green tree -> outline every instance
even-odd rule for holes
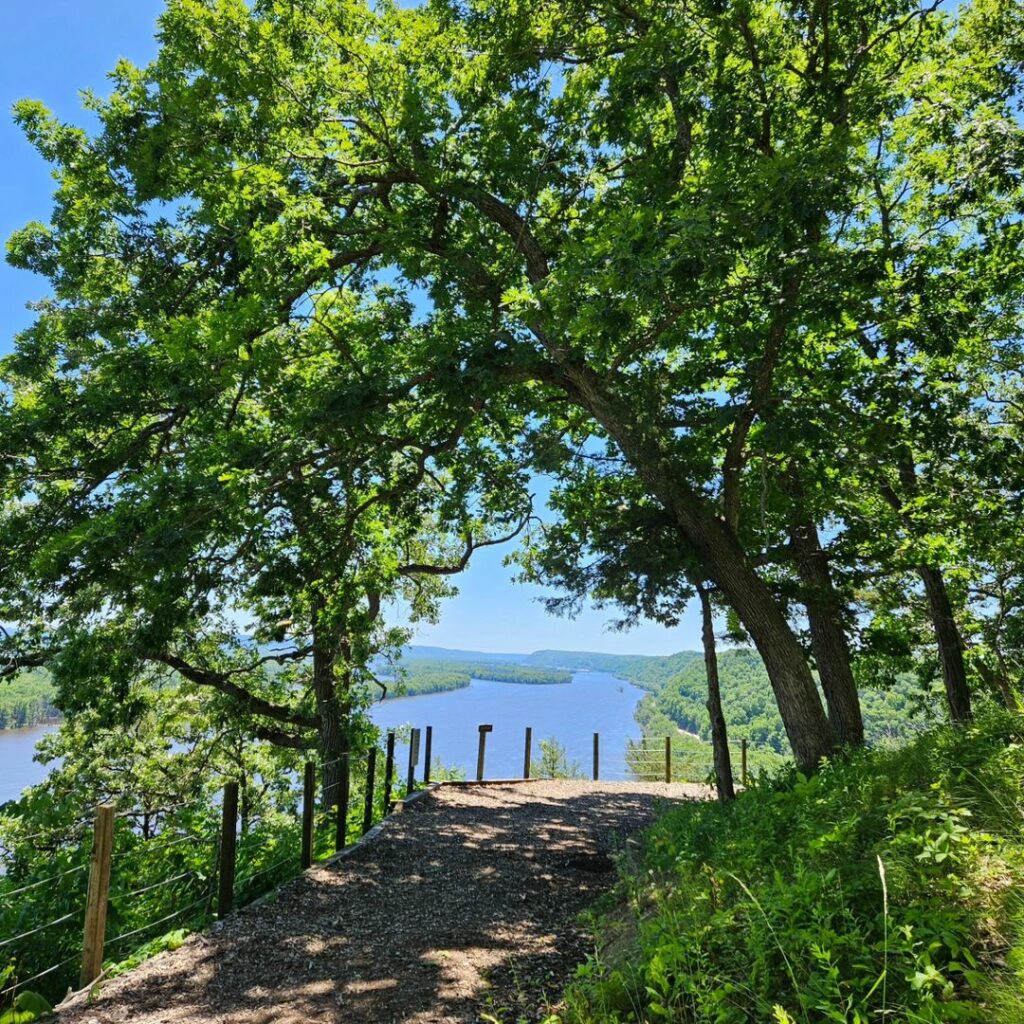
[[[396,386],[404,368],[373,335],[401,330],[407,341],[416,330],[398,304],[362,307],[348,294],[331,293],[300,316],[297,324],[260,335],[216,373],[209,372],[213,351],[184,358],[174,339],[158,333],[123,341],[95,335],[77,342],[74,391],[65,388],[65,369],[32,348],[56,323],[45,313],[5,365],[11,404],[0,428],[19,458],[6,464],[3,480],[7,500],[0,528],[7,556],[3,617],[20,625],[2,641],[10,671],[29,663],[50,668],[63,710],[78,713],[102,706],[110,722],[129,721],[137,706],[128,698],[135,679],[179,678],[222,694],[254,737],[296,749],[319,748],[334,767],[326,791],[332,802],[344,780],[352,723],[376,657],[397,651],[409,633],[386,623],[381,609],[401,599],[411,619],[434,617],[450,577],[464,569],[475,550],[519,532],[530,507],[515,466],[503,461],[493,439],[479,444],[471,408],[438,415],[436,440],[415,425],[425,413],[422,400]],[[191,396],[145,427],[148,403],[171,403],[173,391]],[[357,407],[360,394],[380,389],[388,396]],[[342,414],[323,416],[334,405]]]
[[[1012,109],[1016,79],[1014,21],[997,0],[985,0],[968,30],[934,7],[896,0],[863,3],[621,4],[567,0],[552,5],[432,3],[416,8],[324,0],[171,0],[161,22],[162,51],[148,69],[118,65],[111,98],[89,100],[103,127],[93,139],[24,103],[18,117],[59,175],[57,205],[51,225],[31,225],[11,242],[14,262],[50,276],[55,290],[17,358],[53,371],[31,391],[39,425],[73,395],[93,419],[52,433],[54,483],[63,442],[72,467],[87,440],[103,454],[96,501],[127,484],[141,456],[170,443],[211,405],[231,424],[264,348],[303,331],[333,295],[355,294],[343,331],[331,332],[355,388],[317,403],[314,436],[354,453],[369,451],[371,435],[395,436],[380,419],[405,404],[419,450],[444,443],[466,412],[479,435],[508,439],[525,425],[609,443],[642,494],[662,511],[673,543],[691,553],[759,648],[798,764],[810,769],[833,748],[833,734],[796,631],[764,565],[764,533],[749,510],[803,440],[799,472],[805,491],[836,475],[834,431],[806,429],[807,412],[862,380],[847,322],[885,297],[877,272],[845,288],[864,248],[864,195],[877,161],[878,131],[907,135],[940,109],[929,144],[892,149],[924,180],[935,165],[935,196],[969,126]],[[88,352],[115,351],[102,368],[110,385],[91,398]],[[342,635],[344,614],[331,602],[307,617]],[[976,67],[970,89],[949,91],[950,77]],[[880,437],[870,451],[892,467],[893,447]],[[834,491],[825,491],[821,516],[837,516]],[[811,612],[835,620],[837,603],[824,601]],[[849,677],[827,671],[828,685],[845,686],[849,708]]]
[[[541,739],[539,744],[541,755],[539,759],[531,762],[531,776],[535,778],[552,779],[580,779],[584,777],[578,762],[569,760],[566,748],[554,738]]]

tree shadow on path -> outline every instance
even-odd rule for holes
[[[443,788],[390,821],[379,837],[336,864],[321,866],[282,887],[273,898],[230,917],[215,929],[111,982],[91,1004],[77,999],[60,1017],[67,1024],[105,1024],[109,1021],[284,1024],[301,1023],[476,1022],[487,1005],[500,1008],[535,1000],[537,1008],[562,987],[588,951],[588,938],[578,919],[581,912],[615,884],[614,855],[626,837],[651,822],[657,801],[697,795],[678,785],[538,782],[527,785]]]

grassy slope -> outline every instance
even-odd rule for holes
[[[1002,715],[988,717],[967,731],[936,728],[898,750],[865,751],[809,780],[793,774],[776,784],[758,784],[730,806],[694,804],[666,813],[645,838],[641,854],[625,863],[618,904],[606,907],[597,922],[604,952],[586,966],[568,997],[563,1020],[579,1024],[655,1021],[731,1024],[766,1021],[911,1024],[957,1020],[1017,1024],[1024,1019],[1024,797],[1024,719]]]

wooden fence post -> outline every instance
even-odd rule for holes
[[[665,783],[671,783],[671,736],[665,736]]]
[[[493,725],[489,724],[483,724],[479,726],[479,738],[476,781],[482,781],[484,776],[484,771],[486,740],[487,733],[493,731]]]
[[[115,819],[115,809],[113,804],[103,804],[96,808],[83,939],[83,949],[80,980],[80,987],[84,988],[93,982],[102,971]]]
[[[238,802],[238,784],[235,780],[225,783],[222,800],[222,816],[218,900],[218,915],[223,918],[232,908],[234,896],[234,886],[236,865]]]
[[[432,749],[432,726],[427,725],[425,732],[425,740],[424,763],[423,778],[424,784],[429,784],[430,780]]]
[[[362,829],[363,834],[369,831],[372,826],[377,748],[375,744],[370,749],[368,753],[366,776],[366,788]]]
[[[415,786],[415,772],[419,757],[420,735],[420,729],[412,728],[410,737],[408,767],[407,780],[407,794],[411,794]]]
[[[525,732],[524,766],[523,773],[524,779],[530,779],[531,775],[532,741],[532,727],[526,727]]]
[[[389,814],[391,809],[391,793],[393,782],[395,743],[395,736],[394,732],[388,732],[387,737],[386,758],[383,801],[383,813],[385,816]]]
[[[304,768],[301,865],[304,870],[311,867],[313,859],[315,777],[315,763],[306,761]]]
[[[741,780],[744,787],[747,785],[748,777],[748,742],[746,738],[741,739]]]
[[[599,779],[599,732],[593,732],[593,780],[596,781]]]
[[[341,758],[341,772],[339,782],[339,797],[336,812],[335,849],[336,853],[345,847],[347,840],[347,821],[350,798],[350,774],[349,753],[345,752]]]

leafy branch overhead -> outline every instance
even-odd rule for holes
[[[49,277],[52,292],[4,365],[0,621],[19,624],[2,649],[22,665],[45,659],[69,708],[122,692],[151,659],[232,700],[268,736],[343,750],[354,685],[406,635],[381,610],[403,601],[411,619],[434,617],[452,574],[481,546],[521,536],[526,573],[564,588],[552,608],[571,611],[586,596],[620,608],[623,622],[674,619],[698,590],[739,623],[763,660],[794,757],[804,769],[864,736],[857,682],[917,662],[941,674],[952,719],[966,722],[980,693],[1015,702],[1022,653],[1013,605],[1019,591],[1021,272],[1020,12],[1006,0],[985,0],[951,11],[936,3],[802,4],[432,3],[415,7],[328,0],[170,0],[160,23],[161,51],[148,68],[118,64],[109,97],[88,99],[101,127],[91,135],[24,101],[15,116],[57,175],[52,221],[27,226],[10,241],[11,262]],[[530,533],[530,473],[554,476],[556,521]]]

